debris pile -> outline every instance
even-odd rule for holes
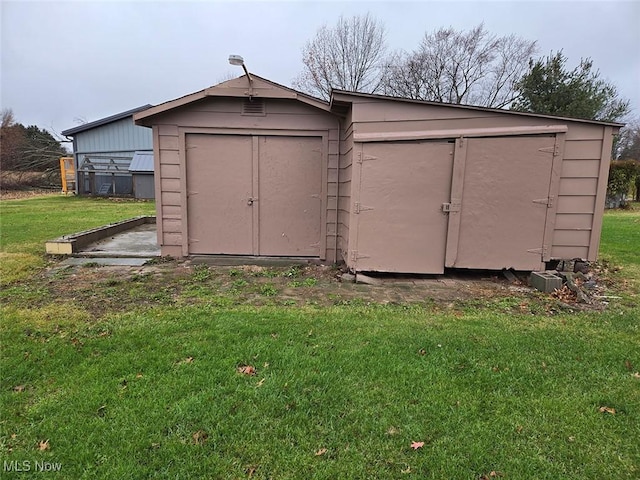
[[[596,273],[591,270],[586,262],[576,260],[571,262],[561,262],[558,266],[558,271],[554,273],[562,279],[563,284],[561,288],[553,291],[553,296],[563,302],[569,304],[577,304],[585,306],[603,306],[609,303],[605,300],[612,297],[604,295],[605,287],[600,283]]]
[[[601,294],[602,287],[598,286],[593,274],[585,274],[581,272],[574,273],[572,272],[558,272],[558,274],[563,280],[563,285],[562,289],[554,291],[554,296],[566,302],[568,301],[575,302],[582,304],[591,304],[594,300],[593,296]]]

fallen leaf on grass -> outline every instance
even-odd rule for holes
[[[13,391],[19,393],[24,391],[26,387],[25,385],[18,385],[14,387],[13,386]]]
[[[248,478],[252,478],[258,467],[256,466],[251,466],[247,468],[246,472],[248,476]]]
[[[614,415],[616,414],[616,412],[615,408],[604,406],[603,406],[599,408],[599,412],[604,413],[608,413]]]
[[[143,377],[143,374],[139,373],[137,375],[136,373],[136,378],[138,379]]]
[[[315,451],[315,456],[321,456],[327,453],[327,449],[325,448],[321,448],[321,449],[316,452]]]
[[[418,354],[422,356],[426,355],[426,350],[423,348],[421,348],[418,352]]]
[[[262,378],[256,385],[256,387],[261,387],[264,383],[265,382],[265,378]]]
[[[402,469],[400,473],[407,474],[411,473],[411,467],[409,466],[407,466],[406,469]]]
[[[196,431],[192,436],[193,440],[196,445],[200,445],[204,443],[207,439],[208,438],[208,434],[201,430]]]
[[[413,441],[411,444],[411,448],[415,450],[422,448],[424,446],[424,442],[417,442]]]
[[[632,376],[635,378],[640,379],[640,372],[635,372]]]
[[[633,371],[633,366],[629,360],[627,358],[625,361],[625,366],[628,371]]]
[[[38,449],[41,451],[49,450],[50,448],[49,440],[48,439],[46,440],[41,440],[38,444]]]
[[[392,426],[387,430],[386,434],[391,436],[396,435],[400,432],[399,431],[396,427]]]
[[[503,477],[504,475],[500,472],[496,471],[492,471],[488,474],[484,474],[480,476],[480,480],[489,480],[492,478]]]
[[[256,374],[256,368],[250,365],[242,365],[237,367],[237,372],[244,375],[255,376]]]

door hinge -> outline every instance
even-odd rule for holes
[[[378,158],[378,157],[373,156],[369,155],[366,155],[362,152],[358,152],[357,155],[357,163],[361,163],[366,160],[374,160]]]
[[[543,247],[534,249],[528,249],[526,253],[539,254],[544,258],[547,255],[548,247],[547,245],[543,245]]]
[[[546,147],[538,149],[538,151],[546,153],[550,153],[554,156],[558,156],[560,153],[559,147],[557,144],[551,147]]]
[[[551,196],[550,197],[539,199],[535,199],[531,201],[534,203],[545,205],[549,208],[553,207],[554,198],[555,197]]]
[[[370,256],[366,255],[360,255],[357,250],[352,250],[350,256],[351,260],[354,262],[355,262],[359,259],[364,258],[370,258]]]
[[[443,203],[442,206],[442,210],[444,213],[459,212],[460,212],[461,208],[461,204],[458,202],[453,202],[449,203]]]
[[[363,211],[373,210],[373,207],[370,207],[362,205],[358,202],[355,202],[354,205],[354,213],[357,214],[361,213]]]

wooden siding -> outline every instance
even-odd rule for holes
[[[128,117],[117,121],[75,134],[76,153],[92,153],[115,152],[142,150],[151,150],[153,147],[152,134],[151,129],[144,127],[134,125],[132,117]]]
[[[174,109],[159,115],[154,121],[157,131],[157,148],[159,157],[161,201],[158,211],[160,244],[163,253],[175,255],[179,250],[183,256],[188,254],[186,243],[186,202],[185,153],[184,136],[190,132],[269,135],[304,134],[315,136],[320,132],[326,142],[326,224],[325,228],[326,250],[320,256],[331,262],[337,261],[338,179],[340,139],[338,118],[328,113],[293,100],[264,98],[266,116],[242,115],[242,98],[211,97],[187,106]]]
[[[606,185],[610,151],[612,127],[575,121],[503,114],[496,112],[399,102],[390,100],[353,97],[353,122],[348,133],[414,132],[418,131],[479,128],[488,128],[557,125],[567,125],[557,198],[554,198],[556,213],[550,248],[550,257],[559,259],[580,258],[595,260],[599,243],[602,211],[604,200],[603,190]],[[344,192],[350,191],[345,179],[349,177],[350,158],[348,152],[347,132],[345,132],[344,151],[342,155],[344,174],[341,169],[341,185],[345,183]],[[339,226],[348,234],[348,224],[344,228],[340,219]],[[338,219],[349,218],[340,211]]]
[[[346,263],[348,254],[350,233],[350,221],[351,211],[353,148],[354,148],[352,116],[350,112],[343,122],[342,127],[340,143],[340,153],[338,179],[337,226],[338,236],[338,252],[339,260]]]
[[[567,134],[560,177],[560,187],[557,200],[557,210],[551,248],[551,258],[561,259],[572,258],[583,258],[595,261],[597,254],[597,247],[593,250],[591,239],[594,233],[594,221],[596,217],[598,184],[602,162],[608,163],[608,159],[601,159],[603,143],[604,127],[596,125],[581,125],[572,132],[572,123],[570,128]],[[598,228],[597,237],[600,233]]]

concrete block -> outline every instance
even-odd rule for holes
[[[350,273],[343,273],[340,278],[341,278],[341,281],[344,282],[352,283],[356,281],[356,276]]]
[[[356,283],[358,283],[372,285],[378,286],[383,284],[383,281],[379,279],[375,278],[360,273],[356,273]]]
[[[530,278],[530,285],[540,291],[546,293],[550,293],[557,289],[561,289],[563,283],[562,278],[558,276],[553,272],[544,271],[546,272],[532,272]]]

